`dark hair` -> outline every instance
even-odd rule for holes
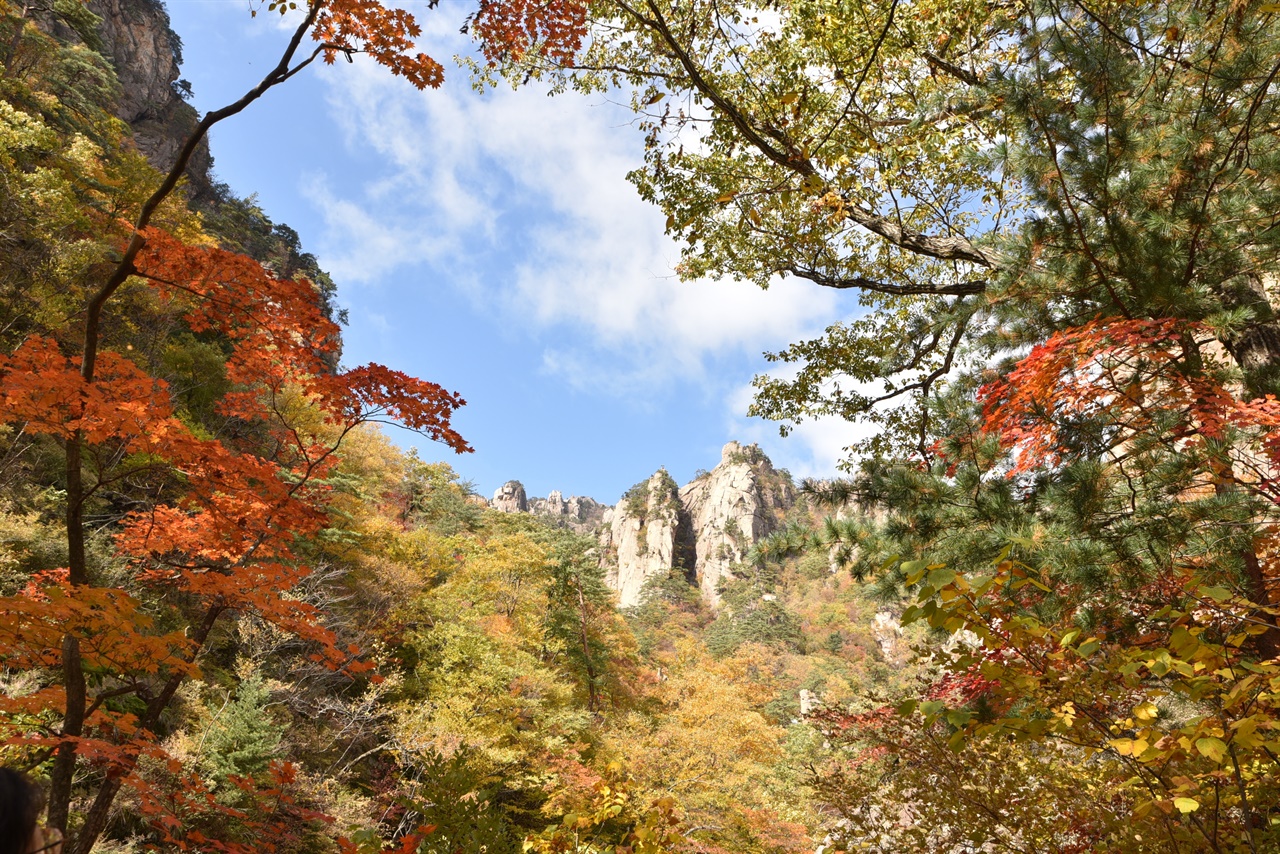
[[[36,829],[44,799],[42,791],[19,772],[6,768],[0,768],[0,854],[24,854]]]

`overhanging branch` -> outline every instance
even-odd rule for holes
[[[799,277],[804,278],[824,287],[835,289],[858,289],[893,295],[942,295],[963,296],[980,294],[985,292],[987,285],[985,280],[947,284],[929,283],[901,285],[877,281],[861,276],[844,277],[827,275],[818,271],[793,265],[786,265],[783,270]]]

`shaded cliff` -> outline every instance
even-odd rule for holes
[[[157,0],[89,0],[87,7],[102,18],[99,34],[102,41],[102,51],[113,63],[123,92],[117,104],[116,115],[131,126],[136,146],[158,170],[167,171],[173,164],[182,145],[200,120],[197,111],[181,97],[178,86],[181,60],[181,39],[172,31],[165,6]],[[200,144],[187,170],[190,194],[193,200],[202,200],[210,194],[212,158],[206,141]]]
[[[176,160],[178,152],[199,121],[199,113],[181,97],[186,84],[180,80],[182,41],[172,29],[165,6],[158,0],[89,0],[84,6],[100,20],[94,20],[68,4],[79,0],[54,0],[47,7],[31,7],[30,15],[40,27],[63,41],[84,43],[102,55],[114,69],[120,88],[112,112],[130,127],[134,145],[157,170],[167,171]],[[198,203],[208,201],[213,193],[212,160],[206,140],[199,145],[187,170],[189,196]]]

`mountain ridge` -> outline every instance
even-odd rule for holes
[[[599,558],[606,571],[605,582],[619,594],[620,607],[632,607],[642,602],[645,585],[653,576],[680,569],[710,607],[719,605],[719,583],[733,577],[733,566],[741,562],[753,545],[782,527],[786,515],[796,506],[797,494],[789,473],[777,469],[758,446],[731,441],[722,448],[720,463],[680,487],[663,467],[627,491],[615,505],[605,505],[589,497],[569,496],[553,490],[546,498],[529,498],[522,483],[512,479],[498,489],[487,505],[499,511],[539,515],[580,533],[594,534],[599,542]]]

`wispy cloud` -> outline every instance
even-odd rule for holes
[[[339,193],[332,176],[312,176],[306,191],[324,215],[327,230],[321,247],[324,261],[344,283],[369,283],[404,265],[427,265],[438,278],[466,291],[480,310],[498,313],[544,343],[542,369],[577,388],[630,396],[678,379],[700,381],[716,359],[731,355],[753,355],[811,332],[835,314],[835,294],[784,282],[765,292],[743,283],[678,280],[672,272],[679,250],[663,232],[662,214],[641,200],[624,176],[640,162],[640,135],[628,125],[630,112],[599,97],[540,97],[536,91],[499,89],[479,95],[457,79],[438,92],[417,93],[365,62],[326,73],[330,108],[349,148],[376,154],[378,169],[356,188]]]

